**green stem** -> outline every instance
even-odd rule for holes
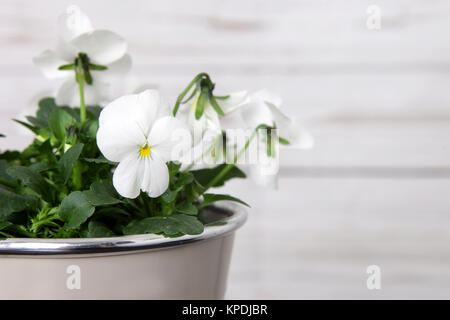
[[[234,167],[238,160],[245,152],[256,135],[259,129],[266,127],[267,126],[262,124],[258,126],[257,126],[247,141],[245,145],[240,151],[234,158],[232,163],[228,164],[207,184],[202,192],[203,195],[207,190],[213,186],[218,182]]]
[[[210,81],[209,75],[207,73],[201,72],[203,73],[198,74],[188,85],[184,90],[178,97],[176,101],[176,103],[173,110],[173,114],[175,117],[181,104],[184,98],[191,89],[201,78],[205,78],[209,80]]]
[[[79,80],[78,80],[80,96],[80,118],[82,124],[86,119],[86,111],[84,97],[84,88],[83,79]]]
[[[78,58],[75,71],[76,75],[76,79],[79,87],[80,101],[80,120],[83,124],[86,119],[86,111],[84,95],[84,84],[83,69],[82,60]]]

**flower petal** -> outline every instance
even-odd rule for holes
[[[110,31],[104,30],[96,30],[89,33],[85,33],[72,40],[70,44],[76,47],[81,52],[86,53],[91,61],[96,64],[107,65],[116,61],[123,57],[125,55],[127,48],[127,43],[122,37]]]
[[[87,15],[83,12],[76,6],[69,6],[64,13],[59,16],[57,21],[58,31],[58,37],[65,42],[69,42],[73,39],[84,33],[87,33],[93,31],[93,28],[90,20]]]
[[[40,68],[44,75],[46,77],[50,79],[60,78],[64,78],[69,76],[73,76],[73,70],[58,70],[59,66],[71,63],[63,59],[55,52],[50,50],[46,50],[37,56],[33,58],[33,62],[36,66]]]
[[[139,158],[139,154],[137,150],[136,152],[128,154],[119,164],[115,170],[113,176],[113,184],[118,193],[122,196],[128,198],[134,199],[139,195],[142,178],[141,174],[143,173],[143,162]]]
[[[217,101],[222,110],[226,114],[232,112],[237,109],[241,106],[248,102],[248,92],[246,91],[238,91],[240,92],[231,93],[227,99],[217,99]]]
[[[267,104],[262,101],[258,99],[254,99],[242,107],[242,117],[247,125],[247,128],[255,129],[258,125],[265,124],[272,127],[274,123],[272,113]]]
[[[141,184],[141,189],[146,192],[147,192],[149,196],[153,198],[158,197],[164,193],[168,189],[169,183],[169,175],[168,168],[164,160],[160,158],[157,154],[153,154],[151,157],[145,158],[145,162],[144,177]]]
[[[139,95],[126,95],[115,100],[106,106],[101,112],[99,119],[99,129],[97,133],[97,145],[104,156],[111,161],[119,162],[131,152],[138,152],[139,146],[143,146],[147,141],[145,133],[146,128],[143,127],[142,120],[147,116],[145,109],[141,108],[138,102]]]
[[[260,90],[254,93],[250,96],[250,99],[257,98],[255,99],[261,100],[267,103],[273,104],[276,108],[280,109],[282,102],[282,101],[281,97],[277,95],[272,92],[265,89]]]
[[[91,71],[94,79],[94,82],[99,79],[103,81],[108,81],[123,80],[124,76],[130,71],[132,63],[131,58],[129,54],[125,54],[123,57],[107,66],[107,70],[99,71],[94,71],[96,70]]]
[[[191,136],[188,127],[181,121],[171,116],[163,117],[155,121],[148,138],[148,141],[152,148],[152,152],[156,152],[159,158],[166,162],[171,161],[180,160],[190,148],[192,144]]]
[[[312,148],[314,144],[314,140],[311,134],[302,127],[299,122],[285,115],[281,110],[271,103],[267,103],[267,104],[271,111],[278,130],[279,130],[279,137],[289,140],[289,146],[294,148],[307,149]]]

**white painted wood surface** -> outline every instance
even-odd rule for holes
[[[283,151],[280,191],[275,192],[255,187],[250,182],[235,181],[225,191],[238,195],[252,204],[250,222],[238,233],[227,298],[450,298],[450,204],[448,194],[450,186],[450,3],[444,0],[360,1],[231,0],[165,1],[55,1],[3,0],[0,6],[0,132],[8,134],[8,140],[0,139],[0,148],[24,147],[28,140],[10,119],[32,109],[31,102],[36,93],[54,88],[31,64],[31,57],[53,44],[55,31],[55,17],[69,4],[78,4],[90,15],[96,27],[113,29],[127,38],[134,61],[134,72],[143,84],[159,87],[172,100],[195,73],[209,71],[218,84],[217,89],[225,93],[232,90],[269,88],[283,96],[285,111],[303,119],[316,138],[316,148],[311,151]],[[366,287],[366,266],[378,264],[382,271],[382,291],[369,291]],[[366,9],[373,3],[381,8],[381,30],[371,31],[366,28]]]

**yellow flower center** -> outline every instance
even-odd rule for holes
[[[139,148],[139,152],[141,157],[149,157],[151,153],[151,147],[146,144],[144,147],[140,146]]]

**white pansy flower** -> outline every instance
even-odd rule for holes
[[[56,45],[53,50],[46,50],[32,60],[39,67],[45,76],[50,79],[60,79],[64,80],[56,95],[56,103],[60,105],[79,106],[80,101],[78,85],[75,78],[74,70],[58,70],[60,66],[74,63],[81,52],[86,54],[91,64],[106,66],[107,70],[90,70],[93,80],[92,85],[84,85],[84,92],[85,104],[94,105],[110,101],[113,97],[111,95],[111,82],[121,79],[131,66],[131,57],[126,54],[127,44],[123,38],[109,30],[94,30],[88,17],[78,9],[70,7],[58,19],[58,35]]]
[[[256,128],[259,124],[264,124],[278,129],[279,136],[289,142],[289,147],[304,149],[312,148],[314,144],[313,138],[309,132],[305,130],[301,124],[297,120],[286,115],[280,109],[282,102],[280,97],[266,90],[262,90],[249,95],[249,102],[241,108],[242,117],[247,126],[251,128]]]
[[[99,129],[97,133],[97,145],[102,153],[108,160],[119,163],[113,175],[113,185],[119,194],[127,198],[136,198],[141,190],[148,193],[149,197],[158,197],[167,190],[169,183],[169,174],[166,162],[179,160],[185,151],[191,144],[189,131],[184,123],[170,115],[169,105],[165,102],[156,90],[147,90],[139,94],[127,95],[117,99],[106,106],[102,111],[99,118]]]
[[[314,140],[311,134],[303,128],[297,120],[289,117],[283,113],[280,109],[282,102],[280,97],[266,90],[262,90],[249,95],[249,102],[245,105],[241,107],[241,117],[246,127],[254,129],[261,124],[276,128],[278,137],[287,144],[287,147],[303,149],[313,148]],[[258,144],[258,165],[250,165],[250,176],[257,184],[265,186],[277,187],[277,174],[279,166],[278,154],[276,152],[275,157],[269,155],[267,151],[267,138],[261,135]]]
[[[199,120],[195,116],[199,94],[197,94],[192,103],[183,105],[180,111],[177,115],[178,118],[184,119],[189,127],[193,138],[193,144],[196,145],[201,141],[206,133],[211,134],[212,132],[220,135],[222,131],[221,126],[220,116],[211,105],[209,101],[205,102],[204,111]],[[241,91],[230,94],[226,99],[216,99],[217,103],[224,113],[226,115],[231,113],[247,102],[247,91]]]
[[[198,92],[192,103],[183,105],[177,117],[185,122],[188,126],[191,132],[193,139],[193,147],[191,155],[183,160],[183,168],[190,164],[192,168],[197,169],[211,167],[224,162],[224,158],[221,151],[222,141],[222,117],[218,114],[209,101],[206,101],[203,114],[198,120],[195,116],[199,94]],[[241,91],[230,94],[224,98],[217,98],[216,101],[223,112],[225,117],[233,113],[243,105],[248,102],[248,95],[246,91]]]

